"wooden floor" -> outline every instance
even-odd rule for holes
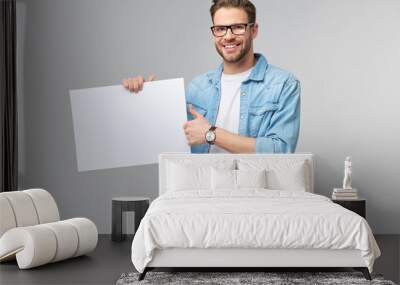
[[[130,249],[131,243],[129,240],[119,243],[112,242],[109,235],[100,235],[98,245],[95,251],[88,255],[28,270],[19,270],[15,262],[11,262],[0,264],[0,285],[17,284],[115,284],[121,274],[125,272],[133,272],[134,268],[131,262],[130,255]],[[400,235],[377,235],[376,238],[382,252],[382,256],[376,261],[374,271],[378,273],[384,274],[385,278],[393,281],[399,284],[400,265],[399,261],[400,257]]]

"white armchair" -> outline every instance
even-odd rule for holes
[[[58,208],[51,194],[45,190],[41,189],[28,189],[30,190],[7,192],[0,193],[0,262],[16,259],[20,269],[26,269],[83,255],[95,249],[97,244],[98,236],[97,228],[93,222],[85,218],[77,218],[61,221],[60,220]]]

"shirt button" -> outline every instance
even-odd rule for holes
[[[244,119],[244,115],[241,115],[240,118],[243,119]]]
[[[247,94],[244,92],[242,92],[241,95],[244,96]]]

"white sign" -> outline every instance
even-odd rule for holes
[[[70,90],[71,105],[76,147],[78,170],[82,171],[129,166],[158,163],[158,154],[164,152],[191,152],[183,131],[183,123],[187,121],[184,82],[182,78],[145,83],[142,91],[136,94],[128,91],[121,85],[75,90]]]

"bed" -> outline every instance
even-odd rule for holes
[[[132,261],[136,269],[141,273],[138,279],[143,279],[147,271],[155,268],[212,267],[236,268],[242,271],[246,268],[295,267],[351,267],[362,271],[366,279],[370,279],[374,261],[381,254],[369,226],[364,218],[334,203],[328,198],[314,193],[313,154],[198,154],[166,153],[159,156],[159,197],[152,202],[135,235],[132,245]]]

